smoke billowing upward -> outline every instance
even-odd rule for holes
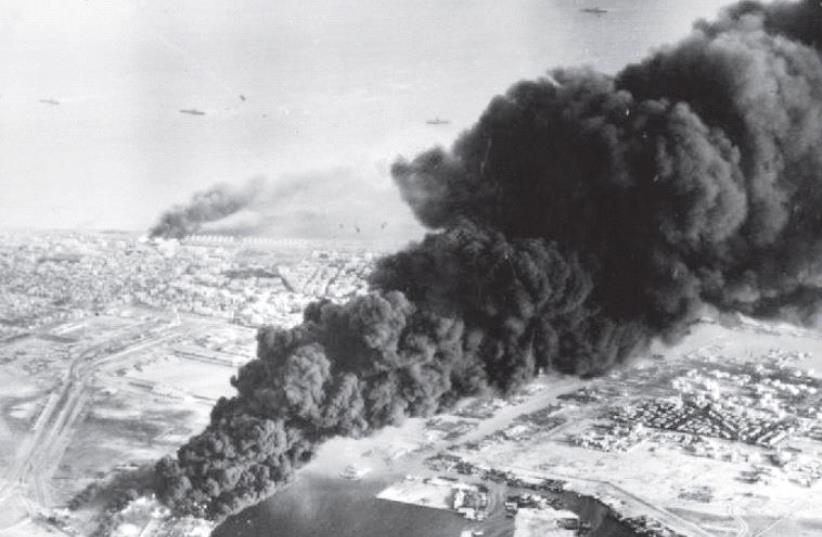
[[[162,214],[158,223],[152,227],[149,233],[151,237],[173,238],[180,239],[197,232],[207,223],[220,220],[238,212],[251,204],[262,190],[265,182],[263,178],[255,178],[240,187],[224,184],[218,184],[206,191],[195,193],[187,204],[176,206]]]
[[[808,310],[822,295],[818,274],[822,248],[822,9],[815,1],[767,5],[746,2],[729,9],[715,22],[698,22],[692,36],[611,77],[584,69],[560,69],[543,80],[520,82],[492,101],[476,125],[447,150],[436,149],[395,165],[392,172],[407,202],[431,232],[423,241],[381,261],[372,279],[372,293],[339,306],[322,300],[307,308],[303,324],[291,330],[267,328],[260,331],[257,359],[244,366],[233,381],[238,396],[217,403],[209,427],[157,467],[160,497],[179,510],[218,518],[272,492],[315,452],[317,444],[336,435],[360,436],[409,416],[425,416],[448,408],[461,397],[488,392],[510,393],[543,368],[593,376],[630,358],[655,338],[675,339],[703,304],[761,315],[792,304]]]

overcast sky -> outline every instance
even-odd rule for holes
[[[411,219],[386,173],[391,160],[435,143],[447,143],[474,121],[491,97],[522,77],[535,78],[553,66],[584,63],[612,72],[654,47],[684,36],[695,17],[713,15],[724,0],[598,0],[610,12],[600,17],[579,11],[597,4],[597,0],[195,0],[148,2],[129,0],[0,0],[0,227],[38,227],[143,229],[151,224],[162,209],[218,182],[240,182],[262,174],[272,182],[304,176],[313,187],[284,210],[299,217],[330,213],[339,221],[389,221],[406,230]],[[450,119],[451,125],[431,126],[424,122],[435,117]],[[204,115],[181,114],[182,109],[200,110]],[[335,188],[323,189],[324,181],[335,182]]]

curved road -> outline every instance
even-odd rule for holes
[[[16,459],[0,476],[0,507],[13,498],[25,497],[31,500],[35,505],[30,507],[30,512],[36,510],[36,506],[49,507],[51,503],[49,482],[70,442],[72,433],[84,414],[94,375],[103,366],[132,358],[134,354],[163,343],[183,333],[189,335],[208,329],[206,323],[186,322],[175,324],[152,322],[141,326],[129,327],[127,333],[137,332],[149,335],[112,352],[112,346],[125,337],[121,331],[84,349],[74,356],[56,391],[47,402],[31,431],[22,441],[16,452]]]

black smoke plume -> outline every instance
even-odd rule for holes
[[[238,185],[218,184],[205,191],[194,194],[188,203],[174,207],[164,213],[149,233],[151,237],[174,238],[181,239],[196,233],[235,236],[272,236],[292,238],[328,238],[331,234],[352,236],[359,229],[370,238],[385,239],[390,233],[392,238],[405,239],[419,232],[419,225],[392,188],[385,180],[389,169],[362,167],[355,172],[355,167],[345,168],[339,167],[279,175],[275,178],[256,177]],[[383,221],[385,214],[392,214],[390,227]],[[382,208],[379,213],[372,211],[375,206]]]
[[[158,223],[149,230],[150,237],[172,238],[181,239],[197,232],[207,223],[217,221],[236,213],[249,205],[261,193],[265,181],[261,178],[255,178],[240,186],[234,186],[223,183],[218,184],[206,191],[195,193],[187,204],[174,207],[162,214]]]
[[[303,324],[291,330],[261,329],[257,358],[243,367],[233,381],[238,394],[215,405],[210,426],[157,467],[160,497],[180,511],[218,518],[275,491],[329,437],[363,435],[409,416],[425,416],[447,409],[462,397],[488,392],[510,393],[544,368],[592,376],[632,357],[654,338],[675,339],[705,302],[721,309],[761,314],[795,302],[806,308],[822,295],[818,278],[822,247],[822,8],[814,1],[763,5],[749,1],[726,10],[716,22],[699,22],[687,39],[609,77],[587,69],[562,69],[541,80],[521,82],[494,99],[473,128],[461,136],[450,150],[436,149],[394,165],[393,174],[406,200],[431,233],[420,243],[382,260],[372,278],[373,293],[340,306],[320,300],[306,310]]]

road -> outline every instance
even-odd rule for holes
[[[561,479],[570,482],[587,483],[606,490],[608,494],[622,500],[669,527],[685,535],[697,537],[715,537],[712,533],[697,525],[609,481],[551,473],[518,467],[498,467],[502,470],[510,470],[518,474],[527,474],[537,478]],[[497,411],[493,417],[482,421],[477,428],[446,447],[446,452],[469,441],[478,440],[496,431],[503,430],[520,416],[545,407],[548,402],[555,400],[558,394],[571,391],[581,385],[582,381],[575,378],[555,379],[521,404],[509,406]],[[701,342],[693,348],[684,348],[679,352],[691,354],[705,351],[715,345],[719,339],[713,339],[708,342]],[[571,423],[567,423],[552,430],[548,436],[555,436]],[[744,531],[737,537],[748,537],[747,524]]]
[[[736,537],[748,537],[750,533],[750,529],[748,524],[742,517],[739,512],[739,508],[736,504],[731,504],[728,508],[728,512],[738,526]]]
[[[696,537],[714,537],[714,535],[699,526],[608,481],[547,472],[514,466],[496,467],[501,470],[509,470],[520,475],[527,475],[540,479],[558,479],[570,482],[593,484],[599,489],[605,489],[608,494],[636,507],[642,512],[684,535]],[[481,426],[446,447],[446,453],[467,441],[480,439],[484,436],[505,428],[512,423],[517,417],[545,406],[546,402],[556,397],[558,393],[570,391],[580,383],[578,379],[563,379],[567,382],[558,382],[550,385],[530,398],[523,404],[508,407],[497,412],[495,416],[482,422]],[[560,426],[550,432],[553,437],[564,426]],[[738,537],[747,537],[747,531],[738,535]],[[580,486],[580,493],[589,487]],[[451,455],[459,456],[458,452]]]
[[[127,361],[136,355],[184,334],[189,336],[209,330],[214,324],[186,319],[176,324],[153,321],[130,327],[124,332],[118,331],[96,340],[93,344],[75,352],[58,388],[49,398],[31,430],[17,450],[15,461],[7,467],[0,478],[0,507],[11,498],[23,496],[39,506],[47,507],[51,506],[50,483],[70,442],[75,429],[85,415],[95,374],[101,367]],[[128,341],[123,347],[116,348],[123,340]]]
[[[763,537],[767,535],[771,535],[771,531],[777,526],[787,520],[793,518],[796,514],[804,511],[810,507],[814,499],[805,499],[798,501],[783,515],[776,519],[766,527],[750,536],[753,537]],[[780,533],[772,535],[785,535]]]
[[[566,481],[570,485],[568,490],[577,491],[583,494],[588,494],[586,486],[575,487],[573,482],[592,484],[597,488],[597,492],[607,492],[608,496],[617,498],[627,505],[633,504],[640,507],[640,511],[670,528],[684,535],[691,537],[716,537],[712,533],[689,521],[623,488],[608,481],[590,478],[585,478],[558,473],[540,471],[514,466],[502,466],[497,468],[504,471],[510,471],[518,475],[531,477],[539,479],[550,479]]]
[[[593,485],[597,490],[621,500],[638,512],[646,514],[672,529],[684,535],[695,537],[714,537],[713,533],[611,482],[604,480],[559,474],[512,466],[497,468],[503,470],[510,470],[517,474],[528,475],[541,479],[559,479],[572,483],[576,482],[583,493]],[[573,378],[554,379],[544,388],[528,398],[523,403],[506,407],[496,412],[492,418],[482,420],[477,429],[460,437],[445,448],[446,452],[470,441],[478,440],[496,431],[503,430],[520,416],[545,407],[547,403],[554,400],[558,394],[571,391],[581,385],[583,381]],[[681,346],[679,350],[683,355],[704,352],[719,343],[722,338],[712,338],[708,341],[700,341],[689,348]],[[750,531],[743,519],[739,532],[737,537],[748,537]],[[547,436],[555,436],[571,424],[567,423],[554,428]]]

